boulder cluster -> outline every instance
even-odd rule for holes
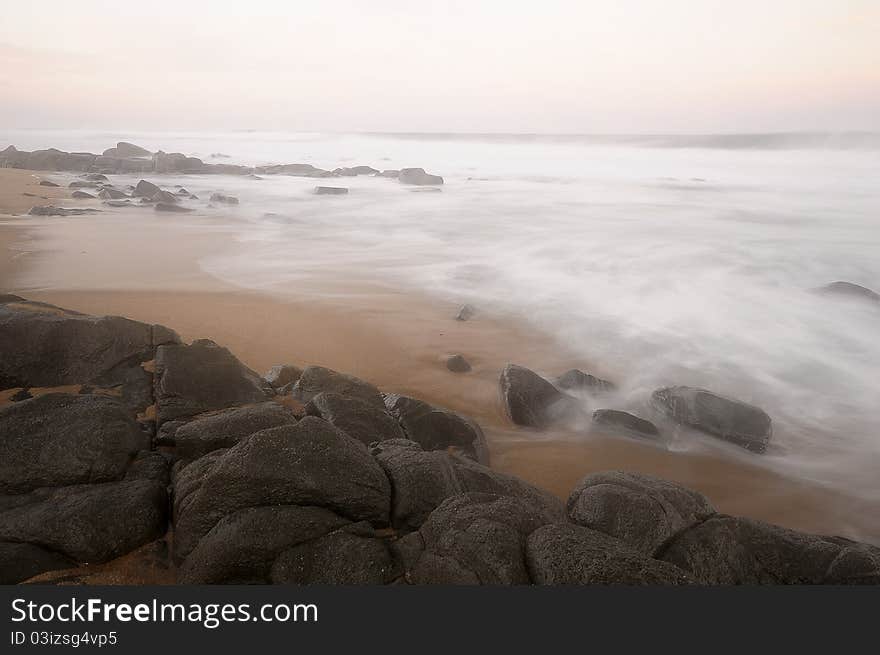
[[[6,294],[0,302],[0,583],[17,583],[48,572],[109,561],[139,549],[168,554],[164,563],[180,583],[379,584],[649,584],[880,583],[880,549],[844,539],[803,534],[756,521],[719,514],[703,495],[662,479],[621,472],[596,473],[583,479],[565,502],[517,478],[492,469],[483,430],[471,419],[411,397],[385,392],[358,378],[318,366],[277,365],[262,377],[242,364],[229,350],[205,338],[186,344],[170,329],[117,317],[96,317]],[[556,397],[546,385],[519,388],[530,376],[512,368],[504,393],[516,402],[516,417],[539,423],[552,414],[524,406],[536,398],[551,401]]]
[[[102,174],[221,174],[249,176],[259,180],[259,175],[284,175],[315,178],[352,177],[362,175],[398,179],[402,184],[426,186],[443,185],[443,177],[426,173],[423,168],[408,168],[382,171],[366,165],[325,170],[309,164],[277,164],[253,167],[219,163],[207,163],[198,158],[179,153],[151,152],[145,148],[126,142],[119,142],[115,147],[107,149],[101,155],[90,153],[71,153],[52,148],[30,152],[17,150],[13,145],[0,152],[0,168],[13,168],[40,171],[63,171]],[[210,158],[226,157],[215,152]]]

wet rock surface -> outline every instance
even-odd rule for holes
[[[565,422],[578,415],[578,405],[574,398],[560,391],[547,380],[527,368],[509,363],[501,373],[500,384],[502,400],[509,417],[514,424],[541,429],[547,428],[555,423]]]

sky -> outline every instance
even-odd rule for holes
[[[168,1],[4,0],[0,18],[0,123],[5,127],[172,129],[270,129],[322,131],[613,133],[670,133],[880,130],[880,0],[482,0],[433,2],[414,0]]]

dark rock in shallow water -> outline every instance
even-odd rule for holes
[[[97,183],[92,181],[84,180],[75,180],[69,183],[68,188],[76,189],[83,188],[97,188]]]
[[[668,585],[693,584],[694,580],[683,570],[669,563],[651,558],[629,547],[621,541],[600,532],[572,524],[551,524],[540,527],[528,536],[526,546],[526,560],[531,579],[537,584],[550,585]]]
[[[446,365],[447,369],[453,372],[463,373],[471,371],[471,366],[462,354],[456,354],[448,357],[446,361]]]
[[[174,440],[177,454],[183,457],[199,457],[213,450],[232,447],[245,438],[262,430],[295,423],[298,418],[291,410],[277,403],[270,401],[251,406],[224,410],[194,419],[180,427],[174,432]]]
[[[713,515],[715,510],[704,496],[674,483],[640,474],[610,471],[593,474],[584,478],[572,492],[567,503],[568,515],[573,523],[613,536],[644,555],[650,556],[671,537]]]
[[[176,195],[164,190],[159,190],[152,195],[151,200],[158,203],[175,204],[181,201],[179,199]]]
[[[155,395],[159,422],[230,407],[264,401],[274,395],[274,389],[254,372],[246,367],[228,350],[209,340],[198,340],[189,345],[178,344],[161,346],[157,349],[155,363]]]
[[[184,559],[222,518],[245,508],[272,505],[308,505],[325,508],[349,520],[366,520],[381,527],[388,524],[390,503],[390,489],[388,479],[365,446],[322,420],[307,416],[297,423],[260,431],[227,451],[216,451],[182,469],[175,479],[175,557]]]
[[[98,173],[89,173],[81,176],[83,179],[88,180],[94,182],[109,182],[108,176]]]
[[[104,204],[110,207],[117,208],[128,207],[132,206],[130,200],[126,199],[124,200],[112,200],[104,201],[103,205]]]
[[[153,349],[159,344],[179,342],[179,338],[173,331],[163,326],[145,324],[122,317],[92,316],[75,312],[44,303],[31,302],[15,297],[0,300],[0,389],[18,387],[54,387],[64,385],[91,383],[119,373],[128,366],[140,368],[140,362],[152,358]],[[124,375],[112,381],[113,386],[122,383],[126,395]]]
[[[154,209],[157,211],[173,213],[188,213],[193,211],[193,209],[175,204],[161,202],[155,203]]]
[[[76,216],[97,213],[100,211],[92,208],[67,208],[51,206],[35,206],[30,209],[27,214],[37,216]]]
[[[75,565],[74,561],[63,555],[30,543],[0,542],[0,584],[9,585],[18,583],[46,571],[68,568]]]
[[[145,479],[98,484],[80,485],[38,490],[24,498],[22,503],[10,509],[0,512],[0,542],[10,541],[34,544],[78,562],[101,563],[119,556],[155,539],[166,531],[167,497],[165,486]]]
[[[302,369],[296,366],[287,364],[289,365],[275,365],[264,375],[264,379],[275,388],[278,389],[292,383],[295,383],[302,375]]]
[[[281,553],[300,543],[313,541],[349,522],[325,508],[289,505],[247,507],[224,517],[202,538],[184,562],[179,571],[179,582],[183,584],[251,584],[269,582],[273,564]]]
[[[311,541],[301,543],[286,550],[277,558],[271,569],[271,581],[276,584],[382,585],[397,577],[398,569],[387,546],[383,540],[376,538],[370,524],[359,523],[347,526]]]
[[[161,190],[158,186],[145,180],[140,180],[135,187],[132,193],[132,196],[137,197],[152,198],[155,194]]]
[[[121,191],[111,187],[104,187],[98,195],[100,198],[108,200],[116,200],[123,199],[127,197],[125,193]]]
[[[421,185],[442,185],[444,182],[443,177],[426,173],[424,169],[420,168],[405,168],[399,170],[398,179],[402,184]]]
[[[677,422],[729,441],[756,453],[764,453],[772,434],[771,418],[759,408],[734,399],[730,399],[703,389],[681,386],[659,388],[652,395],[652,404]]]
[[[259,174],[275,174],[305,177],[328,177],[333,176],[332,172],[320,169],[308,164],[285,164],[283,165],[273,165],[258,167],[254,169],[254,173]]]
[[[470,319],[475,315],[476,311],[474,307],[468,304],[466,304],[461,306],[455,318],[456,320],[461,321],[466,321]]]
[[[609,409],[599,409],[593,412],[593,422],[598,425],[617,429],[640,436],[651,437],[651,438],[658,437],[660,433],[656,426],[651,422],[624,411]]]
[[[118,142],[115,148],[109,148],[103,152],[103,156],[114,157],[119,157],[123,158],[130,157],[149,157],[152,153],[148,150],[139,146],[126,142]]]
[[[355,397],[345,396],[331,392],[322,392],[313,397],[305,406],[305,414],[322,418],[351,437],[367,445],[381,441],[404,438],[404,434],[398,423],[385,409]]]
[[[318,186],[313,190],[316,195],[341,195],[349,193],[349,188],[340,187]]]
[[[405,541],[420,541],[404,558],[407,580],[416,584],[480,584],[503,585],[529,584],[531,580],[526,566],[525,549],[527,537],[543,525],[553,522],[553,518],[542,513],[520,499],[483,493],[467,493],[450,498],[433,511],[417,533],[404,537]]]
[[[49,187],[59,187],[60,185],[48,180],[41,180],[39,183],[40,186]]]
[[[0,494],[23,493],[41,487],[121,480],[130,461],[139,450],[149,447],[149,439],[119,401],[105,396],[81,395],[56,393],[25,400],[0,409]]]
[[[77,190],[72,193],[70,197],[77,199],[95,199],[96,196],[87,192]]]
[[[613,383],[583,372],[577,369],[571,369],[556,379],[556,387],[570,391],[581,391],[589,393],[602,393],[614,391],[616,387]]]
[[[392,497],[392,521],[394,526],[401,529],[414,529],[419,527],[431,512],[446,499],[465,492],[483,492],[517,498],[543,514],[560,521],[565,521],[565,512],[561,502],[550,494],[534,487],[517,478],[494,471],[467,458],[441,451],[424,451],[417,443],[407,440],[390,440],[376,444],[371,450],[391,481]]]
[[[228,195],[221,193],[212,193],[210,197],[210,202],[217,202],[225,204],[232,204],[236,205],[239,204],[239,199],[236,197]]]
[[[304,370],[294,386],[291,395],[301,402],[306,403],[319,393],[326,392],[333,392],[343,396],[354,397],[384,409],[385,404],[379,390],[371,384],[353,376],[337,372],[328,368],[317,366],[309,366]]]
[[[406,438],[418,443],[424,450],[448,450],[458,452],[488,467],[489,461],[489,453],[484,434],[476,422],[449,410],[433,406],[423,401],[398,394],[385,394],[384,399],[385,405],[391,415],[397,419],[404,431]]]
[[[857,299],[862,299],[875,302],[880,302],[880,294],[870,289],[850,282],[842,281],[836,281],[816,290],[824,294]]]
[[[360,166],[350,167],[344,167],[335,169],[333,173],[340,176],[351,177],[361,175],[374,175],[380,172],[379,171],[369,166],[361,165]]]
[[[548,381],[527,368],[509,363],[501,373],[500,384],[502,399],[509,418],[516,424],[541,429],[548,427],[554,423],[570,420],[579,414],[579,406],[577,400],[560,391]]]
[[[664,546],[658,557],[688,571],[702,584],[722,585],[737,584],[880,584],[880,549],[866,544],[860,544],[836,537],[824,537],[796,532],[750,519],[725,516],[715,516],[681,533]]]

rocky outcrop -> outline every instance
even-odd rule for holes
[[[770,417],[762,409],[737,400],[724,397],[704,389],[680,386],[657,389],[652,395],[652,404],[676,422],[715,436],[757,453],[764,453],[772,435],[772,423]]]
[[[378,389],[369,383],[347,374],[340,373],[328,368],[317,366],[309,366],[304,370],[291,391],[291,395],[301,402],[306,403],[321,392],[332,392],[342,396],[356,398],[382,409],[386,406]]]
[[[584,478],[572,492],[567,503],[568,516],[573,523],[604,533],[618,539],[634,550],[650,556],[671,537],[713,515],[715,510],[704,496],[674,483],[640,474],[610,471],[593,474]]]
[[[104,396],[57,393],[44,395],[0,408],[0,494],[18,494],[45,487],[121,480],[128,465],[138,451],[149,447],[149,437],[139,426],[125,406],[116,399]]]
[[[422,168],[402,168],[399,172],[397,177],[400,183],[412,185],[441,185],[445,182],[441,176],[429,174]]]
[[[346,396],[332,392],[320,392],[305,404],[305,414],[320,417],[353,438],[367,445],[381,441],[404,438],[404,433],[396,420],[384,409],[356,397]]]
[[[563,521],[565,513],[561,502],[550,494],[536,488],[517,478],[494,471],[469,459],[448,452],[434,451],[424,451],[417,443],[407,440],[390,440],[373,445],[372,452],[391,482],[392,494],[391,516],[393,525],[398,529],[409,530],[418,528],[432,511],[447,499],[465,492],[481,492],[514,497],[532,506],[542,513]]]
[[[661,549],[657,556],[687,571],[701,584],[717,585],[744,584],[880,584],[880,548],[833,537],[824,537],[797,532],[749,519],[718,515],[678,534]]]
[[[191,345],[175,344],[164,345],[157,348],[155,364],[155,395],[159,422],[201,414],[209,411],[264,401],[275,395],[273,388],[254,372],[246,367],[226,349],[209,340],[194,341]]]
[[[180,560],[186,559],[221,519],[246,508],[273,505],[293,505],[322,507],[352,521],[366,520],[378,526],[388,525],[390,505],[390,489],[387,477],[364,445],[320,419],[307,417],[296,423],[258,432],[226,451],[216,451],[182,469],[175,478],[175,557]]]
[[[273,165],[256,167],[253,172],[259,175],[271,175],[273,174],[315,178],[330,177],[334,176],[332,172],[317,168],[310,164],[285,164],[283,165]]]
[[[554,517],[541,512],[518,498],[482,493],[467,493],[450,498],[433,511],[417,533],[413,533],[402,540],[398,551],[404,564],[406,580],[413,584],[510,585],[529,584],[531,580],[526,564],[525,550],[527,537],[542,526],[554,522]]]
[[[142,147],[126,142],[118,142],[116,147],[107,149],[103,153],[104,156],[111,157],[125,158],[132,157],[149,157],[153,154],[148,150]]]
[[[302,374],[302,369],[293,365],[287,364],[285,365],[275,365],[264,375],[264,379],[276,390],[298,381]]]
[[[694,580],[688,573],[672,564],[654,559],[603,533],[573,524],[550,524],[538,528],[528,536],[526,546],[526,557],[529,574],[534,584],[553,585],[669,585],[693,584]]]
[[[558,390],[553,384],[527,368],[509,363],[501,373],[500,381],[501,397],[508,416],[515,424],[540,429],[546,428],[553,424],[570,420],[579,415],[579,406],[574,398]]]
[[[179,456],[189,458],[196,458],[214,450],[232,447],[242,440],[262,430],[295,423],[298,418],[291,410],[277,403],[271,401],[245,407],[228,409],[195,418],[176,429],[171,442],[165,445],[174,445]]]
[[[442,450],[456,452],[488,466],[489,462],[489,452],[485,437],[479,425],[471,419],[445,409],[434,406],[420,400],[397,394],[385,394],[384,401],[389,412],[400,423],[406,438],[417,443],[425,450]]]

